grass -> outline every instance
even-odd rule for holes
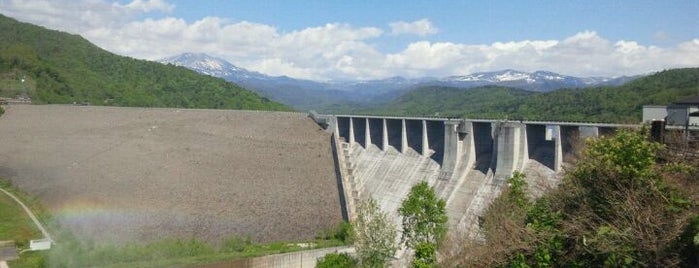
[[[29,247],[29,240],[41,238],[41,233],[34,224],[30,218],[15,200],[3,193],[0,193],[0,229],[0,240],[13,240],[20,251]],[[10,261],[9,263],[13,268],[18,267],[42,267],[43,259],[41,253],[22,253],[19,260]],[[0,180],[0,188],[1,188],[13,194],[36,212],[36,210],[32,208],[37,207],[37,201],[27,198],[27,195],[16,189],[8,181]],[[40,212],[44,210],[37,210]]]
[[[112,268],[125,267],[173,267],[205,264],[247,258],[312,249],[345,245],[345,242],[335,239],[326,240],[318,239],[309,242],[314,246],[304,247],[296,243],[279,242],[263,244],[254,244],[249,240],[235,237],[230,239],[219,248],[215,248],[204,242],[194,239],[185,240],[179,239],[167,239],[142,245],[106,246],[95,246],[85,245],[74,239],[62,242],[44,256],[47,263],[57,267],[108,267]]]
[[[19,204],[18,204],[11,198],[3,193],[0,193],[0,220],[0,240],[14,240],[18,246],[23,247],[27,245],[29,240],[41,238],[41,233],[26,214]]]
[[[311,241],[304,241],[308,246],[302,246],[295,242],[280,242],[257,244],[249,239],[231,236],[220,248],[215,248],[205,242],[194,239],[166,239],[146,244],[132,244],[120,246],[95,246],[90,243],[83,243],[70,234],[62,233],[60,228],[54,224],[50,216],[41,206],[39,201],[16,188],[8,181],[0,180],[0,187],[12,193],[24,202],[42,222],[49,225],[49,230],[56,241],[51,250],[47,251],[22,253],[19,260],[9,262],[12,268],[37,267],[107,267],[111,268],[128,267],[173,267],[203,264],[305,250],[347,245],[349,241],[349,226],[346,222],[331,230],[326,230],[320,233]],[[29,240],[41,238],[41,233],[18,204],[6,194],[0,194],[0,235],[0,240],[14,240],[20,249],[28,248]]]

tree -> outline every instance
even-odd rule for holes
[[[398,211],[402,218],[403,231],[402,240],[404,245],[415,250],[415,258],[413,262],[413,267],[429,267],[436,263],[436,252],[438,247],[445,236],[447,231],[447,226],[446,203],[443,199],[437,198],[436,194],[426,181],[422,181],[412,187],[408,197],[402,201],[402,204]]]
[[[363,267],[384,267],[387,259],[391,258],[395,253],[398,248],[395,241],[397,234],[396,226],[391,221],[386,213],[381,211],[378,205],[374,199],[371,197],[358,205],[357,210],[357,217],[353,223],[353,238],[355,242],[355,248]]]
[[[683,152],[649,142],[647,130],[638,131],[620,130],[615,136],[589,140],[586,149],[574,168],[568,169],[559,187],[546,193],[542,197],[529,201],[525,194],[526,190],[520,174],[516,174],[509,181],[510,187],[490,205],[483,217],[483,229],[486,241],[481,244],[471,246],[459,253],[459,261],[450,263],[450,266],[477,267],[699,267],[699,194],[699,159],[685,157]]]
[[[346,253],[329,253],[324,256],[318,259],[316,264],[316,268],[352,268],[357,266],[357,261],[348,254]]]

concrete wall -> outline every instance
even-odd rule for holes
[[[531,188],[540,193],[552,185],[557,184],[557,175],[562,169],[564,154],[573,154],[577,143],[586,138],[612,134],[616,131],[617,125],[604,125],[545,122],[503,122],[483,120],[376,117],[359,117],[337,116],[338,134],[343,140],[351,141],[352,131],[345,130],[353,128],[355,137],[364,136],[372,140],[368,147],[359,137],[355,145],[346,143],[345,159],[351,163],[355,192],[359,192],[357,202],[370,196],[376,199],[383,210],[393,217],[395,224],[400,225],[397,209],[412,185],[423,180],[432,185],[439,196],[447,201],[450,229],[464,231],[477,238],[478,218],[489,205],[507,185],[506,181],[514,171],[524,171]]]

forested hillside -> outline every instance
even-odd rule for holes
[[[285,105],[274,102],[220,79],[198,74],[184,68],[164,65],[159,63],[118,56],[96,46],[79,36],[51,30],[25,23],[0,15],[0,97],[14,97],[25,94],[32,98],[33,103],[60,103],[87,102],[97,105],[160,107],[246,109],[289,110]]]
[[[636,123],[641,120],[642,106],[652,104],[665,105],[699,93],[699,68],[688,68],[663,71],[617,87],[602,87],[586,89],[565,89],[544,93],[535,93],[516,89],[497,87],[488,87],[469,89],[434,87],[419,88],[409,92],[380,108],[367,109],[366,112],[405,115],[421,115],[462,116],[470,118],[517,119],[540,120],[583,121]]]

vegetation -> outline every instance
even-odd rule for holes
[[[696,159],[677,158],[660,145],[648,141],[646,132],[623,131],[613,137],[589,141],[585,152],[577,165],[567,173],[559,188],[536,199],[531,199],[526,193],[526,185],[523,174],[516,173],[509,181],[510,187],[490,205],[483,218],[482,228],[486,243],[481,245],[473,243],[453,248],[444,252],[459,252],[444,259],[444,266],[487,267],[697,267],[699,260],[699,167]]]
[[[396,227],[391,221],[388,214],[382,211],[376,202],[373,198],[369,198],[358,205],[356,219],[353,223],[353,235],[354,245],[362,267],[383,267],[387,265],[386,260],[392,258],[398,248],[395,241],[397,233]]]
[[[21,251],[29,248],[29,241],[33,239],[38,239],[42,238],[42,234],[36,227],[33,222],[17,202],[3,193],[0,193],[0,232],[0,241],[7,240],[13,240],[17,248]],[[23,192],[14,187],[9,181],[0,179],[0,188],[1,188],[11,193],[29,207],[40,220],[45,223],[47,219],[47,216],[37,200],[31,198]],[[12,267],[42,267],[44,262],[43,256],[39,253],[33,252],[20,253],[20,259],[9,262]]]
[[[285,242],[278,242],[262,244],[253,243],[251,239],[238,237],[231,237],[218,247],[214,247],[200,240],[194,239],[165,239],[145,244],[107,245],[98,245],[88,242],[80,241],[69,233],[65,233],[50,217],[41,206],[39,201],[13,187],[9,181],[0,180],[0,187],[12,193],[22,200],[48,228],[56,242],[50,251],[32,252],[25,252],[20,255],[20,259],[9,262],[11,267],[25,267],[29,268],[42,267],[157,267],[199,264],[254,257],[309,249],[309,247],[301,244]],[[42,236],[22,209],[15,202],[5,195],[0,193],[0,230],[0,240],[14,240],[20,250],[28,248],[30,239],[37,239]],[[307,241],[311,248],[320,248],[344,245],[350,242],[350,232],[348,223],[342,223],[335,229],[326,232],[312,241]]]
[[[413,90],[380,107],[364,110],[364,112],[373,113],[403,115],[418,115],[477,118],[573,121],[587,121],[629,123],[636,123],[641,121],[642,105],[665,105],[699,93],[699,68],[688,68],[663,71],[617,87],[601,87],[586,89],[563,89],[545,93],[539,93],[504,87],[485,87],[468,89],[439,87],[426,87]]]
[[[25,23],[0,15],[0,76],[0,96],[7,97],[26,95],[30,97],[34,103],[87,103],[98,105],[199,108],[273,110],[289,110],[285,106],[261,97],[224,80],[199,74],[184,68],[147,61],[118,56],[97,47],[81,37],[51,30]]]
[[[316,268],[351,268],[357,266],[357,261],[353,257],[346,253],[330,253],[317,260]]]
[[[437,261],[437,249],[447,233],[447,227],[446,202],[442,199],[437,198],[436,194],[426,181],[422,181],[412,187],[407,198],[403,200],[401,206],[398,211],[402,218],[403,233],[402,238],[404,245],[414,250],[415,256],[412,262],[412,267],[433,267]]]
[[[235,237],[230,238],[221,247],[215,247],[203,241],[196,239],[165,239],[146,244],[108,245],[99,245],[80,241],[68,234],[61,234],[58,242],[50,251],[37,253],[49,267],[154,267],[177,266],[210,263],[240,259],[311,249],[343,245],[343,242],[335,240],[322,240],[308,241],[311,247],[297,243],[279,242],[260,244],[253,243],[250,239]],[[35,267],[30,265],[19,265],[16,267]]]

